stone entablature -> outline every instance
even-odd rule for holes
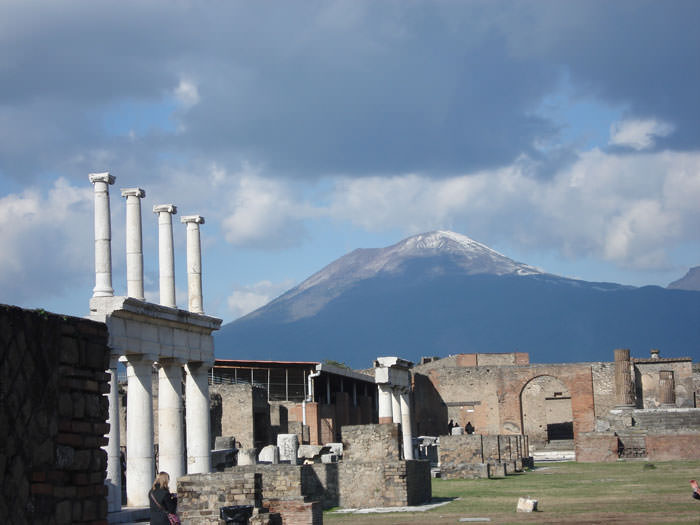
[[[90,301],[90,318],[107,323],[109,331],[109,344],[113,355],[143,354],[153,356],[155,361],[161,358],[171,358],[180,359],[186,362],[192,361],[205,362],[212,366],[214,362],[214,346],[212,332],[219,329],[223,320],[183,310],[159,305],[124,296],[115,297],[93,297]]]

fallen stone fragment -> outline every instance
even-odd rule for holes
[[[534,499],[527,498],[521,497],[518,501],[517,508],[517,512],[532,512],[537,511],[538,500]]]

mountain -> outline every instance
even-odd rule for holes
[[[647,356],[650,348],[660,348],[663,355],[700,357],[700,292],[665,289],[651,286],[638,288],[611,283],[595,283],[561,277],[515,261],[463,235],[444,231],[416,235],[387,248],[359,249],[345,255],[263,307],[223,327],[216,336],[216,355],[220,358],[294,360],[336,360],[357,368],[367,367],[378,355],[396,355],[416,361],[422,356],[474,352],[529,352],[531,362],[611,361],[613,348],[631,348],[633,356]]]
[[[669,284],[667,288],[671,289],[675,289],[695,291],[700,291],[700,266],[690,268],[690,269],[683,278],[680,279]]]

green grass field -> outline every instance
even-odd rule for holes
[[[433,480],[432,490],[434,498],[457,498],[446,505],[424,513],[404,513],[357,515],[334,515],[331,511],[324,514],[324,523],[351,523],[359,525],[369,523],[404,524],[427,523],[459,523],[459,518],[489,518],[491,523],[618,523],[622,524],[645,523],[689,523],[700,524],[700,500],[692,500],[689,479],[700,478],[700,461],[651,463],[640,461],[609,463],[577,463],[573,462],[540,464],[534,470],[498,479],[474,480]],[[517,501],[523,495],[538,500],[538,513],[515,513]]]

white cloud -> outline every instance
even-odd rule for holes
[[[478,239],[491,243],[507,241],[525,248],[555,251],[569,257],[589,257],[605,259],[623,267],[642,269],[661,269],[666,265],[669,252],[680,242],[700,238],[696,226],[700,218],[700,154],[669,154],[612,155],[595,150],[580,156],[577,162],[548,179],[527,176],[527,169],[517,166],[439,180],[414,174],[391,178],[342,179],[337,182],[329,212],[335,218],[349,221],[363,228],[376,231],[400,228],[408,234],[438,228],[452,228]]]
[[[610,128],[610,135],[609,144],[612,145],[628,147],[638,151],[641,151],[653,147],[655,143],[655,137],[665,137],[671,134],[675,129],[673,125],[652,119],[642,120],[634,119],[630,119],[613,123]]]
[[[242,286],[234,290],[227,300],[229,309],[233,315],[234,320],[249,313],[266,304],[294,285],[290,279],[280,283],[273,283],[269,281],[263,281],[247,286]]]
[[[185,79],[181,79],[179,85],[174,89],[174,94],[176,98],[185,109],[188,109],[194,106],[200,102],[200,97],[197,85],[193,81]]]
[[[92,187],[72,187],[65,179],[59,177],[45,194],[36,188],[30,188],[20,193],[5,195],[0,201],[0,296],[10,298],[16,303],[23,304],[36,298],[53,294],[58,295],[77,283],[90,282],[94,275],[92,265]]]

